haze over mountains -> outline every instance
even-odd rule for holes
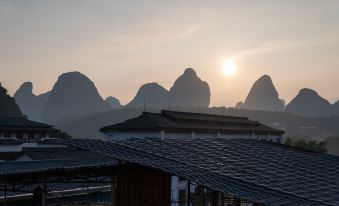
[[[238,103],[236,109],[218,108],[209,107],[210,99],[210,91],[208,83],[199,78],[195,71],[189,67],[174,82],[169,91],[162,86],[155,82],[142,85],[137,92],[134,98],[126,105],[122,105],[118,99],[111,96],[104,100],[100,95],[93,82],[86,76],[78,72],[70,72],[60,75],[51,91],[38,95],[33,94],[33,86],[31,82],[24,82],[17,91],[14,96],[18,105],[15,104],[14,99],[7,95],[5,88],[1,88],[0,100],[2,116],[18,116],[27,115],[29,119],[53,124],[75,137],[100,137],[99,128],[111,124],[120,122],[138,115],[144,110],[151,111],[158,111],[163,108],[184,111],[196,111],[229,115],[246,116],[272,126],[286,130],[289,135],[297,134],[300,132],[298,128],[308,127],[317,128],[317,130],[311,131],[312,135],[329,134],[338,134],[337,127],[339,120],[339,101],[334,104],[330,103],[316,92],[310,89],[302,89],[291,102],[284,106],[284,101],[280,98],[271,78],[267,75],[262,76],[254,83],[244,103]]]
[[[14,96],[23,113],[33,120],[42,121],[49,123],[55,123],[63,119],[77,116],[106,111],[113,109],[118,109],[122,107],[119,100],[114,97],[109,97],[104,100],[100,95],[93,82],[86,76],[78,72],[69,72],[61,75],[50,92],[38,95],[33,94],[33,86],[31,82],[24,82],[16,92]],[[125,107],[130,108],[152,108],[159,109],[171,107],[203,108],[209,106],[211,95],[208,83],[200,79],[197,74],[192,68],[187,68],[184,73],[175,80],[173,85],[169,91],[155,82],[142,85],[139,89],[135,96]],[[316,117],[327,117],[333,115],[339,115],[338,102],[332,105],[313,90],[309,89],[302,89],[294,99],[285,107],[284,100],[280,98],[271,78],[267,75],[262,75],[253,85],[244,103],[240,102],[235,106],[238,109],[287,112],[303,116]],[[227,93],[224,97],[227,98]]]

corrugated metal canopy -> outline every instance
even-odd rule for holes
[[[233,139],[229,140],[221,139],[168,139],[164,140],[153,138],[135,139],[110,143],[102,141],[84,140],[71,140],[66,142],[94,152],[99,152],[117,159],[161,170],[168,173],[183,177],[212,189],[254,202],[262,203],[268,205],[339,205],[339,159],[329,155],[314,153],[264,141],[249,139]]]
[[[97,140],[65,140],[65,144],[71,145],[110,157],[102,161],[95,158],[85,158],[81,160],[55,160],[24,162],[0,162],[0,179],[4,182],[9,175],[15,179],[26,178],[25,174],[43,175],[48,176],[50,170],[52,175],[69,170],[74,171],[83,168],[95,169],[99,171],[107,166],[113,166],[117,164],[117,159],[127,163],[136,164],[156,169],[185,178],[208,188],[254,202],[275,206],[290,205],[326,205],[330,206],[339,205],[339,158],[324,154],[315,153],[269,142],[251,139],[168,139],[147,138],[143,139],[133,139],[124,141],[108,142]]]

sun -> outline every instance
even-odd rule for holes
[[[232,76],[236,73],[237,67],[235,62],[234,59],[230,58],[228,59],[226,59],[223,64],[223,75],[226,76]]]

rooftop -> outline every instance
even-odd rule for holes
[[[195,113],[172,111],[162,110],[162,113],[157,113],[143,112],[143,114],[138,117],[131,119],[127,120],[124,122],[101,128],[100,131],[104,132],[137,130],[141,131],[154,130],[177,131],[185,131],[190,130],[205,132],[214,132],[221,131],[219,132],[240,133],[260,133],[283,134],[283,131],[266,126],[256,121],[249,120],[248,118],[244,117],[227,116]]]
[[[27,119],[22,117],[0,117],[0,128],[9,128],[7,127],[14,128],[12,127],[19,128],[25,128],[29,127],[30,128],[51,128],[54,126],[46,124],[33,121]]]
[[[213,139],[166,139],[146,138],[112,142],[111,143],[98,140],[70,140],[66,143],[95,152],[102,153],[113,158],[149,167],[182,177],[209,188],[255,202],[262,203],[266,205],[339,205],[339,158],[329,155],[311,152],[261,140],[249,139],[231,139],[227,140],[219,138]]]
[[[64,144],[71,145],[76,154],[65,160],[62,155],[59,160],[52,156],[36,154],[38,161],[24,162],[0,162],[0,182],[24,179],[45,177],[49,175],[65,175],[69,172],[79,174],[83,171],[92,170],[98,172],[106,171],[110,175],[118,165],[118,159],[125,164],[138,165],[158,170],[187,179],[211,189],[254,202],[277,206],[288,205],[315,205],[330,206],[339,205],[339,158],[334,156],[312,152],[262,140],[250,139],[223,139],[219,138],[207,139],[172,139],[144,138],[109,142],[98,140],[65,140]]]

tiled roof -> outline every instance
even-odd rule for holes
[[[339,205],[339,159],[329,155],[305,151],[269,142],[251,139],[233,139],[229,140],[221,139],[165,139],[148,138],[144,139],[134,139],[123,141],[111,142],[111,143],[98,140],[68,140],[67,144],[75,145],[88,150],[104,154],[120,160],[161,170],[185,178],[209,188],[242,198],[251,201],[273,206],[292,205],[326,205]]]
[[[25,154],[32,158],[33,161],[5,162],[0,162],[0,179],[4,176],[9,175],[13,176],[20,175],[27,176],[25,175],[34,173],[38,174],[35,179],[42,178],[47,175],[49,171],[55,174],[54,170],[62,173],[67,170],[77,171],[82,168],[99,168],[103,165],[109,166],[116,165],[118,162],[105,155],[92,152],[73,147],[66,147],[64,148],[40,148],[30,149],[22,152],[16,153],[16,157]],[[49,192],[56,191],[77,189],[89,186],[98,186],[107,185],[107,183],[103,184],[97,183],[48,183],[47,186]],[[35,184],[31,185],[28,184],[22,188],[23,192],[18,191],[14,192],[7,192],[8,196],[28,193],[25,191],[33,191],[33,189],[39,185]],[[0,197],[3,197],[3,191],[0,191]],[[1,152],[0,155],[4,155]],[[28,176],[27,178],[33,178]],[[19,177],[14,179],[21,178]]]
[[[263,125],[258,122],[250,120],[244,117],[240,117],[226,116],[196,113],[168,111],[163,110],[161,113],[156,113],[144,112],[141,116],[131,119],[127,120],[124,122],[101,128],[101,132],[119,131],[134,130],[154,130],[177,131],[193,131],[191,130],[198,131],[211,132],[222,131],[232,133],[263,133],[282,134],[285,132]]]
[[[117,161],[106,155],[84,150],[78,148],[72,147],[66,148],[45,148],[37,150],[33,150],[21,152],[21,154],[25,154],[31,157],[34,161],[18,161],[0,162],[0,178],[3,182],[3,178],[9,175],[14,177],[16,174],[35,173],[44,172],[56,170],[60,171],[60,169],[67,170],[75,170],[79,168],[86,167],[95,167],[105,165],[115,165]]]
[[[112,160],[112,159],[105,155],[88,151],[73,147],[65,147],[63,148],[32,148],[26,149],[21,153],[27,155],[33,159],[34,160],[40,160],[38,161],[47,160],[75,160],[79,162],[84,162],[88,161],[95,162],[108,162]]]
[[[53,126],[46,124],[33,121],[27,119],[22,117],[0,117],[0,128],[3,127],[17,127],[42,128],[49,128],[53,127]]]

